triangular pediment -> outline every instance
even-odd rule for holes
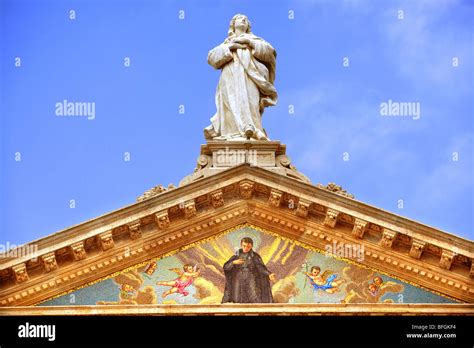
[[[357,247],[349,249],[351,259],[337,256],[271,232],[249,225],[243,225],[232,229],[140,264],[100,280],[82,288],[44,302],[40,306],[103,305],[123,305],[184,304],[213,305],[222,303],[226,286],[226,277],[222,267],[235,255],[239,255],[240,241],[244,238],[251,238],[253,242],[253,249],[261,258],[266,268],[275,274],[276,279],[272,285],[273,302],[280,303],[310,304],[315,303],[456,303],[455,300],[426,290],[360,264],[364,257],[364,250]],[[187,271],[195,276],[181,278],[187,264],[191,266]]]
[[[15,255],[11,253],[0,261],[0,306],[34,305],[104,279],[141,264],[222,234],[243,225],[253,226],[308,250],[326,251],[330,245],[335,256],[400,282],[461,302],[473,302],[472,274],[473,243],[453,235],[415,222],[314,185],[247,164],[243,164],[162,193],[28,244],[38,248],[28,255]],[[357,261],[343,253],[354,246],[364,251]]]

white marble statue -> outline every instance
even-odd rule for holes
[[[265,107],[275,105],[277,101],[277,92],[273,84],[275,78],[276,56],[276,51],[270,44],[261,38],[254,35],[251,31],[251,25],[246,15],[238,14],[231,19],[228,35],[224,42],[210,51],[208,55],[208,63],[217,69],[222,70],[215,97],[217,112],[211,119],[211,125],[203,129],[207,140],[240,140],[244,139],[269,140],[265,131],[262,126],[262,115]]]

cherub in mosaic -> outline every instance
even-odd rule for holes
[[[327,270],[321,274],[321,268],[318,266],[312,266],[310,272],[305,272],[306,276],[307,276],[310,283],[315,291],[319,289],[326,291],[328,293],[332,294],[340,290],[339,287],[345,280],[343,279],[336,279],[338,275],[329,270]]]
[[[178,268],[172,268],[169,270],[174,272],[179,276],[175,280],[167,281],[158,281],[156,284],[160,286],[168,286],[172,288],[162,293],[162,297],[164,298],[169,295],[176,293],[180,294],[184,296],[188,296],[189,292],[185,290],[193,283],[194,279],[200,275],[200,270],[195,268],[189,264],[185,264],[182,271]]]

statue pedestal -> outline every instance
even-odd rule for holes
[[[295,167],[291,164],[291,160],[286,154],[286,145],[282,144],[278,141],[269,141],[241,140],[231,141],[209,140],[207,144],[201,145],[201,153],[197,161],[197,166],[194,173],[185,177],[180,183],[180,187],[196,180],[216,174],[230,168],[246,163],[298,180],[308,183],[312,182],[303,174],[297,171]]]

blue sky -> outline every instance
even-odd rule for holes
[[[202,131],[215,111],[214,95],[219,73],[207,64],[207,52],[225,39],[230,18],[238,12],[248,14],[255,34],[268,40],[278,51],[276,87],[279,93],[279,104],[265,111],[263,123],[271,139],[284,142],[295,165],[315,183],[336,182],[364,202],[469,239],[474,239],[473,202],[473,102],[474,98],[473,35],[474,4],[469,1],[190,1],[93,1],[1,0],[0,19],[1,101],[0,105],[1,163],[1,198],[0,243],[24,243],[130,204],[146,190],[158,184],[176,183],[193,171],[203,138]],[[55,104],[64,100],[96,103],[96,118],[55,116]],[[380,104],[388,101],[420,103],[421,118],[381,116]],[[123,66],[125,57],[130,57],[130,67]],[[185,114],[179,114],[179,105],[185,105]],[[71,9],[77,14],[73,21],[69,17]],[[349,66],[343,66],[344,57],[349,58]],[[130,161],[123,160],[126,152],[130,153]],[[15,66],[16,58],[21,58],[21,66]],[[289,113],[289,105],[294,105],[294,114]],[[70,200],[75,200],[75,208],[70,208]],[[179,18],[180,10],[184,11],[184,19]],[[21,162],[14,159],[20,152]]]

